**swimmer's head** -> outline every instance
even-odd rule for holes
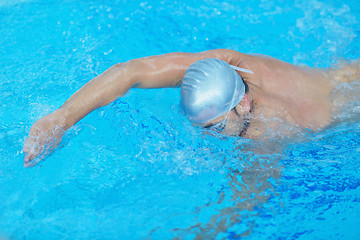
[[[215,119],[231,111],[242,99],[245,93],[245,85],[238,73],[226,62],[215,58],[206,59],[200,60],[192,64],[186,72],[183,81],[181,89],[181,100],[180,105],[181,109],[190,121],[197,124],[201,124]]]

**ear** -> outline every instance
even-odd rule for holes
[[[250,111],[250,102],[246,93],[243,98],[235,108],[236,112],[240,115],[242,116],[248,114]]]

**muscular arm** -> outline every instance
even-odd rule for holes
[[[195,54],[187,53],[172,53],[163,55],[147,57],[133,60],[125,63],[120,63],[113,66],[100,75],[91,80],[67,100],[60,109],[64,112],[66,119],[66,128],[68,128],[84,117],[89,113],[94,110],[110,103],[127,92],[131,87],[140,88],[162,88],[179,86],[186,71],[191,64],[200,59],[207,58],[218,58],[230,63],[239,56],[239,53],[231,50],[213,50]]]
[[[242,54],[231,50],[219,49],[194,54],[190,53],[174,53],[137,59],[124,63],[120,63],[113,66],[100,75],[91,80],[69,98],[59,109],[37,121],[32,127],[28,138],[24,145],[25,159],[25,166],[32,166],[37,163],[30,163],[34,158],[38,157],[42,158],[58,145],[65,131],[91,112],[96,109],[110,103],[123,95],[132,87],[141,88],[153,88],[174,87],[179,86],[184,75],[188,67],[193,63],[198,60],[206,58],[217,58],[225,61],[231,64],[238,65],[242,58]]]

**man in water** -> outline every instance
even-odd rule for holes
[[[218,128],[221,133],[256,139],[263,137],[265,132],[274,129],[279,129],[282,124],[288,124],[292,126],[314,130],[320,129],[328,125],[331,121],[331,111],[332,106],[329,96],[336,83],[335,75],[328,71],[296,66],[264,55],[247,55],[236,51],[224,49],[218,49],[194,54],[188,53],[174,53],[137,59],[114,65],[100,75],[91,80],[69,98],[60,108],[37,121],[32,127],[28,138],[23,149],[25,153],[24,166],[29,167],[33,166],[56,147],[60,142],[64,132],[92,111],[110,103],[126,93],[131,88],[160,88],[181,86],[184,78],[181,100],[181,108],[188,118],[197,125],[208,127],[222,125]],[[202,77],[196,79],[191,73],[197,71],[198,67],[193,63],[204,59],[217,59],[217,65],[205,62],[205,68],[198,71]],[[225,86],[219,76],[206,82],[207,76],[212,77],[223,72],[230,75],[224,78]],[[240,71],[235,72],[238,77],[231,76],[232,66]],[[212,85],[207,92],[202,91],[208,84]],[[184,75],[189,68],[189,77]],[[230,85],[235,91],[225,88]],[[223,84],[220,88],[215,84]],[[236,85],[231,81],[237,81]],[[355,74],[359,73],[358,68]]]

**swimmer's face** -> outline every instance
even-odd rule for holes
[[[249,114],[251,109],[251,105],[246,93],[244,97],[240,102],[240,103],[229,112],[211,121],[204,123],[203,127],[211,129],[225,135],[239,136],[241,134],[249,120]]]

